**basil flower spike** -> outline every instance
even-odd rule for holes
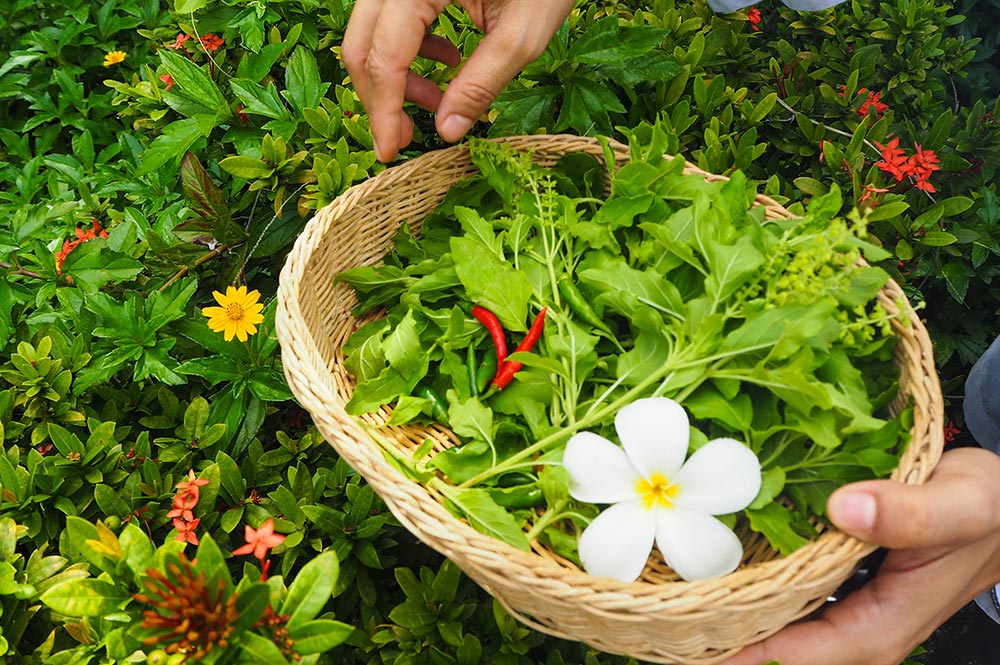
[[[742,561],[743,547],[735,533],[713,516],[737,512],[751,503],[761,488],[761,467],[756,455],[744,444],[726,437],[709,441],[686,459],[690,434],[689,418],[680,404],[668,398],[654,397],[634,401],[617,412],[614,425],[622,447],[592,432],[580,432],[570,437],[562,461],[571,477],[570,495],[579,501],[610,505],[585,529],[579,540],[579,556],[586,572],[627,582],[636,581],[644,568],[654,542],[668,565],[682,578],[689,581],[718,577],[734,571]]]

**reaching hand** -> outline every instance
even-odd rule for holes
[[[439,134],[447,141],[457,141],[464,135],[518,72],[541,54],[572,8],[574,0],[456,0],[486,35],[443,94],[434,83],[410,71],[410,66],[418,55],[453,66],[460,65],[461,55],[455,46],[443,38],[429,34],[432,24],[450,2],[446,0],[357,0],[344,37],[341,56],[370,119],[377,158],[386,163],[413,139],[413,124],[402,108],[405,99],[437,114],[436,123]]]
[[[827,609],[820,618],[794,624],[762,642],[751,646],[720,665],[761,665],[776,659],[782,665],[898,665],[920,643],[979,592],[1000,580],[1000,456],[981,449],[961,448],[946,453],[929,481],[923,486],[909,486],[891,481],[870,481],[849,485],[833,493],[827,506],[832,521],[846,533],[891,549],[874,580]]]

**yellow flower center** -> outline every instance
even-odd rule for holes
[[[235,302],[231,302],[226,307],[226,313],[229,319],[233,321],[239,321],[243,319],[245,312],[241,304]]]
[[[652,473],[648,480],[644,478],[639,480],[636,485],[636,490],[643,500],[643,503],[648,511],[658,505],[665,507],[671,507],[674,499],[679,491],[679,486],[672,484],[664,475],[657,473]]]

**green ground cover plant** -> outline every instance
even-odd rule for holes
[[[277,276],[286,251],[312,214],[351,185],[378,172],[366,116],[337,55],[352,3],[348,0],[13,0],[0,9],[0,462],[0,656],[13,663],[191,662],[448,664],[627,663],[523,628],[455,568],[403,531],[375,494],[322,441],[286,387],[273,325]],[[966,0],[958,6],[921,0],[845,3],[832,11],[801,15],[767,2],[758,13],[715,14],[700,0],[581,1],[546,53],[511,85],[475,132],[483,136],[546,131],[662,138],[663,148],[715,173],[741,172],[796,213],[836,184],[844,195],[843,214],[859,208],[873,237],[891,256],[878,264],[904,286],[930,328],[949,400],[950,436],[961,435],[961,388],[965,372],[1000,328],[997,172],[1000,146],[995,74],[996,26],[989,1]],[[203,308],[231,306],[230,285],[260,294],[236,304],[255,315],[244,340],[210,328]],[[453,6],[436,27],[469,53],[480,37]],[[403,160],[441,146],[429,115],[413,108],[418,134]],[[170,617],[180,608],[200,618],[196,631],[180,630]],[[420,61],[422,72],[445,84],[453,71]]]

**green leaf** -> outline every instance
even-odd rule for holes
[[[764,256],[754,247],[752,238],[746,234],[738,238],[735,244],[729,245],[708,242],[704,244],[703,249],[710,271],[705,280],[706,293],[713,298],[716,303],[722,303],[748,281],[764,263]]]
[[[553,131],[573,129],[582,134],[591,135],[598,133],[610,134],[612,129],[608,113],[624,113],[626,109],[618,98],[606,85],[581,77],[574,77],[563,82],[565,87],[563,105]]]
[[[302,46],[298,46],[292,53],[286,66],[285,82],[286,88],[283,94],[300,116],[306,108],[315,108],[319,106],[321,99],[329,87],[331,83],[324,83],[321,78],[313,51]]]
[[[951,233],[940,231],[928,231],[923,237],[917,238],[917,242],[926,246],[935,247],[943,247],[953,244],[957,241],[957,237]]]
[[[807,545],[809,541],[794,531],[792,527],[793,516],[789,510],[780,504],[772,502],[763,508],[753,510],[749,509],[745,511],[749,519],[751,528],[765,536],[773,547],[785,555],[790,554],[802,546]]]
[[[176,371],[181,374],[198,376],[207,380],[212,386],[224,381],[234,381],[243,377],[244,369],[241,365],[228,358],[217,356],[208,356],[201,358],[196,358],[185,362],[178,366]]]
[[[308,654],[325,652],[343,643],[354,630],[353,626],[334,620],[311,620],[293,627],[289,626],[289,638],[294,641],[296,653],[304,655]]]
[[[287,623],[290,630],[300,626],[314,618],[330,600],[339,574],[339,565],[336,553],[327,550],[314,558],[299,571],[289,589],[279,613],[289,616]]]
[[[455,269],[466,291],[469,300],[486,308],[494,313],[506,329],[513,331],[523,331],[527,329],[528,304],[532,294],[532,288],[524,274],[501,260],[479,241],[465,237],[451,237],[450,242],[451,250],[455,263]]]
[[[116,256],[111,251],[104,251],[106,246],[104,242],[99,240],[93,240],[82,244],[68,255],[63,265],[63,273],[72,276],[76,284],[86,292],[94,292],[109,283],[119,283],[129,280],[143,271],[143,264],[129,257],[120,255]]]
[[[174,9],[176,13],[181,14],[193,13],[201,9],[206,6],[208,0],[174,0]]]
[[[179,98],[193,105],[188,108],[197,109],[197,113],[202,113],[221,118],[228,117],[230,113],[227,101],[221,90],[205,69],[170,49],[160,48],[158,52],[162,63],[174,80],[175,86],[163,96],[169,105],[171,100]],[[192,116],[196,114],[188,112],[184,115]]]
[[[220,160],[219,165],[225,171],[239,178],[250,180],[261,178],[268,178],[275,172],[272,166],[260,159],[246,156],[234,155]]]
[[[451,427],[458,436],[471,440],[486,441],[491,447],[493,443],[493,411],[482,404],[478,398],[473,397],[463,402],[459,402],[454,399],[454,391],[449,391],[449,401],[448,420]]]
[[[181,158],[203,134],[202,123],[193,118],[172,122],[161,130],[159,135],[150,145],[143,154],[141,162],[135,174],[137,178],[158,170],[173,160]]]
[[[441,484],[438,488],[457,510],[460,516],[465,517],[473,528],[480,532],[498,539],[518,549],[530,552],[530,547],[524,533],[512,515],[494,501],[486,490],[479,488],[459,488]]]
[[[421,339],[413,310],[407,311],[403,319],[387,336],[382,344],[386,359],[391,367],[404,376],[412,376],[420,370],[421,366],[426,365],[426,353],[422,346]]]
[[[127,589],[121,588],[110,582],[98,579],[87,578],[71,580],[51,587],[41,595],[40,600],[55,611],[72,617],[96,617],[111,613],[124,605],[132,597]]]
[[[236,606],[238,618],[233,625],[234,631],[238,634],[252,627],[263,615],[270,603],[270,586],[265,582],[255,582],[247,586],[241,586],[240,591],[236,599]]]
[[[283,103],[274,85],[270,84],[265,87],[260,85],[253,81],[244,79],[233,79],[230,83],[233,91],[245,105],[244,112],[251,113],[279,120],[294,120]]]
[[[252,663],[264,665],[291,665],[274,642],[269,638],[248,631],[241,636],[240,640],[243,656]]]

